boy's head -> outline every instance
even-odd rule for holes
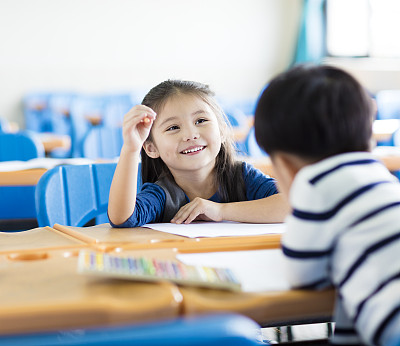
[[[286,165],[289,181],[302,166],[341,153],[369,150],[372,132],[373,109],[372,100],[364,89],[352,76],[340,69],[330,66],[302,66],[294,67],[294,68],[274,78],[262,94],[258,102],[255,113],[255,133],[258,144],[270,155],[278,175],[281,164]]]

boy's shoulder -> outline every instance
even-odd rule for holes
[[[370,186],[374,186],[380,182],[395,182],[396,178],[391,174],[383,164],[370,153],[366,152],[355,152],[336,155],[304,167],[297,173],[290,188],[290,202],[292,207],[300,209],[309,209],[319,213],[323,210],[333,208],[334,205],[340,205],[350,198],[355,194],[359,194]],[[394,189],[393,193],[398,194],[398,189]],[[372,191],[378,191],[377,188]]]
[[[362,170],[371,171],[372,166],[380,169],[384,168],[381,162],[369,152],[351,152],[336,155],[323,159],[313,164],[308,165],[302,168],[296,175],[295,180],[300,180],[304,182],[307,182],[312,185],[317,185],[332,175],[351,171],[353,167],[358,171]]]

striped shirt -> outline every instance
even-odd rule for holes
[[[379,344],[392,334],[400,332],[400,185],[387,169],[368,152],[355,152],[334,156],[303,168],[296,175],[290,190],[290,201],[293,212],[287,218],[287,231],[282,238],[283,251],[286,256],[286,263],[288,278],[292,286],[298,288],[321,288],[334,285],[338,295],[335,308],[335,332],[331,342],[335,344]]]

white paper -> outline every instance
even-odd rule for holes
[[[50,158],[35,158],[25,161],[17,161],[19,160],[12,161],[8,161],[0,162],[0,172],[6,172],[24,170],[39,168],[51,169],[52,168],[59,165],[82,165],[94,163],[95,161],[90,159],[82,158],[68,158],[64,159]]]
[[[399,147],[391,146],[377,146],[372,150],[372,154],[378,157],[391,156],[400,156],[400,149]]]
[[[247,236],[271,234],[282,234],[285,230],[285,224],[281,223],[273,224],[255,224],[223,221],[225,222],[194,222],[189,224],[157,223],[147,224],[143,226],[159,231],[192,238],[201,237],[241,236]]]
[[[280,248],[275,250],[260,250],[242,251],[222,252],[183,254],[177,254],[177,259],[188,265],[218,267],[230,268],[238,280],[242,285],[242,291],[247,292],[286,291],[291,287],[286,279],[283,262],[283,254]]]
[[[400,120],[398,119],[385,119],[381,120],[375,120],[373,123],[373,133],[376,134],[381,134],[394,133],[400,126]]]

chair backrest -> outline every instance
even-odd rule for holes
[[[71,128],[71,151],[72,157],[81,157],[81,150],[84,137],[93,126],[88,118],[93,116],[103,118],[104,116],[104,109],[106,102],[106,98],[101,95],[79,95],[74,98],[71,104],[70,110]]]
[[[102,158],[107,159],[111,159],[115,158],[119,156],[122,148],[123,143],[122,128],[120,127],[115,127],[97,126],[92,128],[91,128],[84,138],[82,145],[82,157],[93,159],[97,159]]]
[[[255,130],[253,126],[249,131],[249,132],[245,141],[246,152],[247,152],[250,157],[255,158],[260,158],[267,157],[268,155],[258,144],[255,137]]]
[[[377,119],[400,119],[400,90],[393,89],[395,90],[383,90],[376,93],[376,99],[378,114]]]
[[[71,120],[70,116],[72,101],[77,97],[75,93],[71,92],[58,92],[50,95],[48,101],[48,105],[49,111],[51,115],[51,132],[53,133],[71,135]]]
[[[88,222],[97,216],[106,212],[108,204],[109,191],[116,166],[115,162],[99,164],[62,166],[55,167],[44,174],[39,181],[36,187],[35,198],[37,217],[39,226],[52,226],[56,223],[72,226],[83,226]]]
[[[25,120],[25,128],[28,130],[38,132],[46,132],[51,130],[49,121],[48,102],[49,97],[51,93],[45,92],[39,92],[32,92],[25,95],[23,99],[23,108]]]
[[[9,123],[7,119],[3,118],[0,117],[0,132],[9,132]]]
[[[107,96],[107,101],[104,108],[104,112],[103,125],[111,127],[121,127],[123,122],[124,115],[136,104],[140,104],[140,100],[135,102],[135,96],[131,93],[117,93],[115,94],[111,94]]]
[[[219,346],[223,345],[236,346],[244,346],[267,345],[257,339],[260,326],[252,320],[244,316],[232,313],[228,314],[199,316],[178,319],[171,321],[151,322],[119,327],[110,327],[99,329],[80,330],[79,334],[70,332],[46,333],[10,336],[0,337],[0,343],[26,345],[67,345],[71,346],[82,345],[109,345],[174,346],[182,346],[186,345],[197,346]]]
[[[56,223],[69,226],[82,227],[90,221],[96,218],[96,224],[107,222],[107,218],[106,213],[108,205],[109,192],[116,165],[116,163],[97,163],[85,165],[70,165],[58,166],[46,172],[41,178],[36,186],[35,197],[36,210],[39,227],[52,226]],[[140,163],[138,169],[138,191],[141,185]]]
[[[26,161],[31,159],[36,158],[44,157],[45,154],[43,145],[37,137],[32,133],[25,131],[26,132],[10,133],[6,133],[0,132],[0,162],[5,161],[10,161],[15,160]]]

